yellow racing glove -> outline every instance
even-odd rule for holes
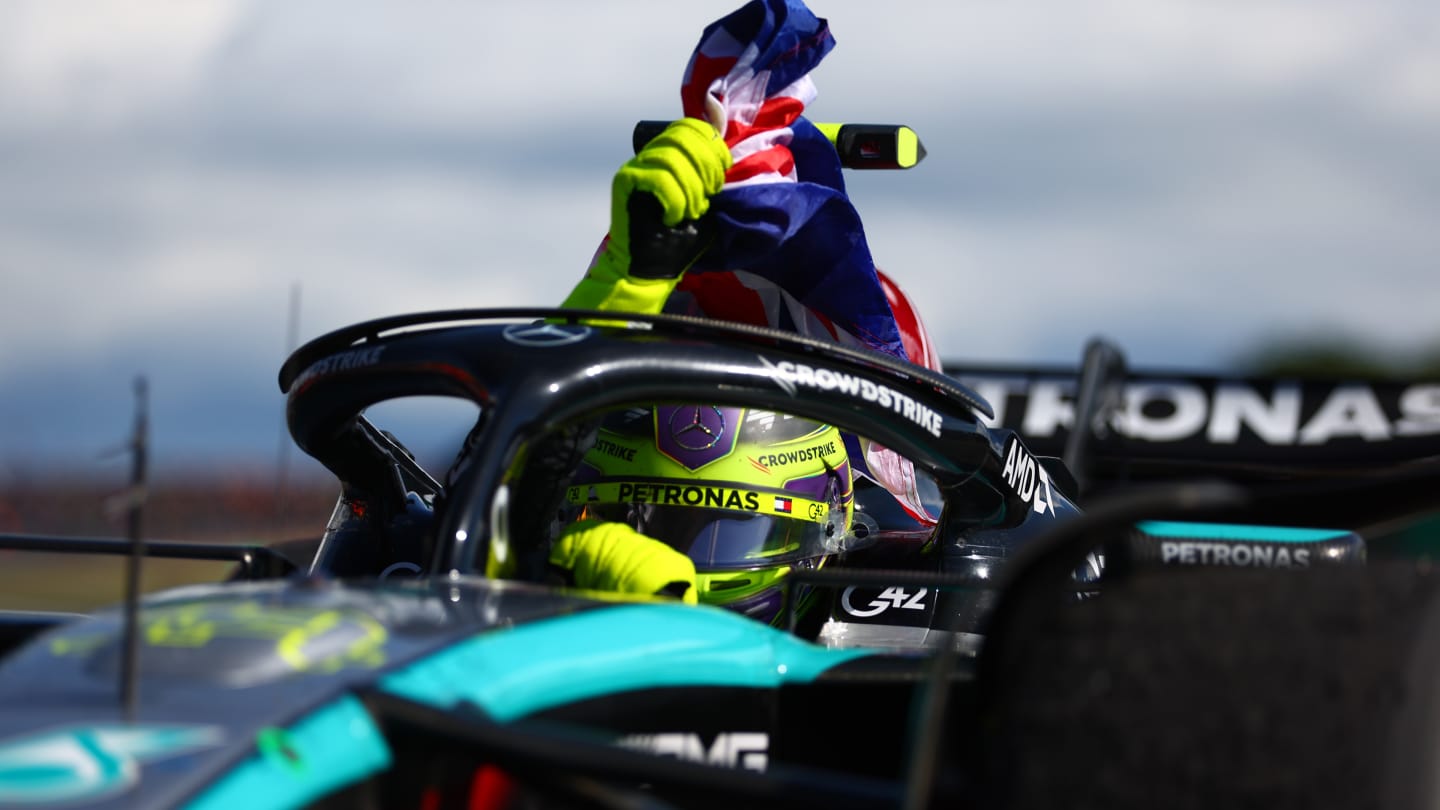
[[[687,556],[659,541],[642,534],[622,523],[588,520],[569,525],[552,547],[549,558],[550,564],[568,573],[575,586],[583,589],[633,594],[674,596],[689,604],[696,604],[698,597],[694,564]]]
[[[710,123],[686,117],[672,123],[618,170],[612,183],[611,225],[608,243],[584,277],[563,303],[564,307],[640,313],[658,313],[682,274],[704,248],[695,224],[709,209],[709,198],[720,191],[733,160],[727,145]]]

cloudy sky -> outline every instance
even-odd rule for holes
[[[391,4],[360,0],[7,0],[0,16],[0,475],[21,475],[42,457],[90,464],[129,429],[130,380],[143,372],[151,386],[157,464],[275,458],[283,403],[274,376],[287,351],[290,290],[300,288],[300,340],[364,318],[415,310],[559,303],[605,230],[609,175],[627,156],[633,121],[678,115],[678,78],[703,26],[738,5],[738,0],[541,0],[512,4],[451,0]],[[850,189],[878,259],[916,299],[945,357],[968,362],[1073,362],[1092,333],[1119,340],[1136,365],[1222,370],[1263,338],[1298,333],[1351,335],[1397,351],[1440,338],[1440,7],[1431,0],[1108,0],[1053,2],[813,0],[812,9],[829,19],[839,45],[817,71],[813,120],[909,123],[930,154],[913,172],[851,174]]]

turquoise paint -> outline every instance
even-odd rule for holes
[[[203,748],[216,747],[224,742],[223,728],[214,726],[165,724],[102,724],[58,729],[0,741],[0,805],[6,806],[104,800],[124,793],[137,785],[144,765],[150,762],[175,757]]]
[[[1219,524],[1176,522],[1148,521],[1137,524],[1139,529],[1151,535],[1170,538],[1205,539],[1286,543],[1315,543],[1345,538],[1351,535],[1347,531],[1337,530],[1234,524]]]
[[[125,779],[124,771],[128,762],[133,761],[123,754],[113,754],[106,750],[97,733],[91,730],[81,730],[74,733],[73,737],[78,746],[91,758],[91,762],[97,767],[97,777],[100,781],[108,783],[120,783]]]
[[[774,688],[782,683],[807,682],[833,666],[869,654],[862,650],[830,650],[718,608],[658,604],[616,606],[518,626],[477,636],[381,679],[380,687],[390,693],[442,709],[468,701],[503,723],[554,706],[614,693],[653,688],[695,686]]]
[[[189,810],[237,810],[255,808],[270,810],[297,808],[388,767],[392,757],[379,730],[358,699],[348,695],[297,721],[285,731],[284,739],[299,761],[287,761],[276,751],[259,751],[240,763],[186,806]]]

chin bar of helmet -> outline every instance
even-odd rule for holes
[[[910,169],[926,157],[926,151],[915,132],[907,126],[886,124],[862,124],[816,123],[816,127],[826,136],[835,147],[842,166],[851,169]],[[643,120],[637,123],[632,134],[632,146],[636,154],[672,122],[666,120]]]

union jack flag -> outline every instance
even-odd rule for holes
[[[860,217],[846,195],[838,156],[824,135],[801,115],[817,93],[809,73],[835,45],[826,20],[817,17],[799,0],[754,0],[706,28],[685,72],[681,92],[684,115],[710,121],[723,135],[734,160],[723,190],[711,202],[711,211],[718,223],[718,239],[687,274],[666,308],[785,329],[864,346],[904,359],[909,359],[866,241]]]
[[[680,90],[684,115],[709,121],[724,137],[734,159],[722,191],[711,200],[711,213],[718,223],[717,241],[689,270],[667,302],[665,310],[768,326],[875,350],[936,369],[940,366],[921,321],[903,292],[876,269],[859,216],[847,196],[838,155],[827,138],[801,114],[817,94],[809,74],[836,44],[826,20],[816,17],[800,0],[753,0],[705,29],[686,69]],[[878,480],[915,519],[934,524],[916,488],[913,464],[891,450],[846,438],[855,472]]]

